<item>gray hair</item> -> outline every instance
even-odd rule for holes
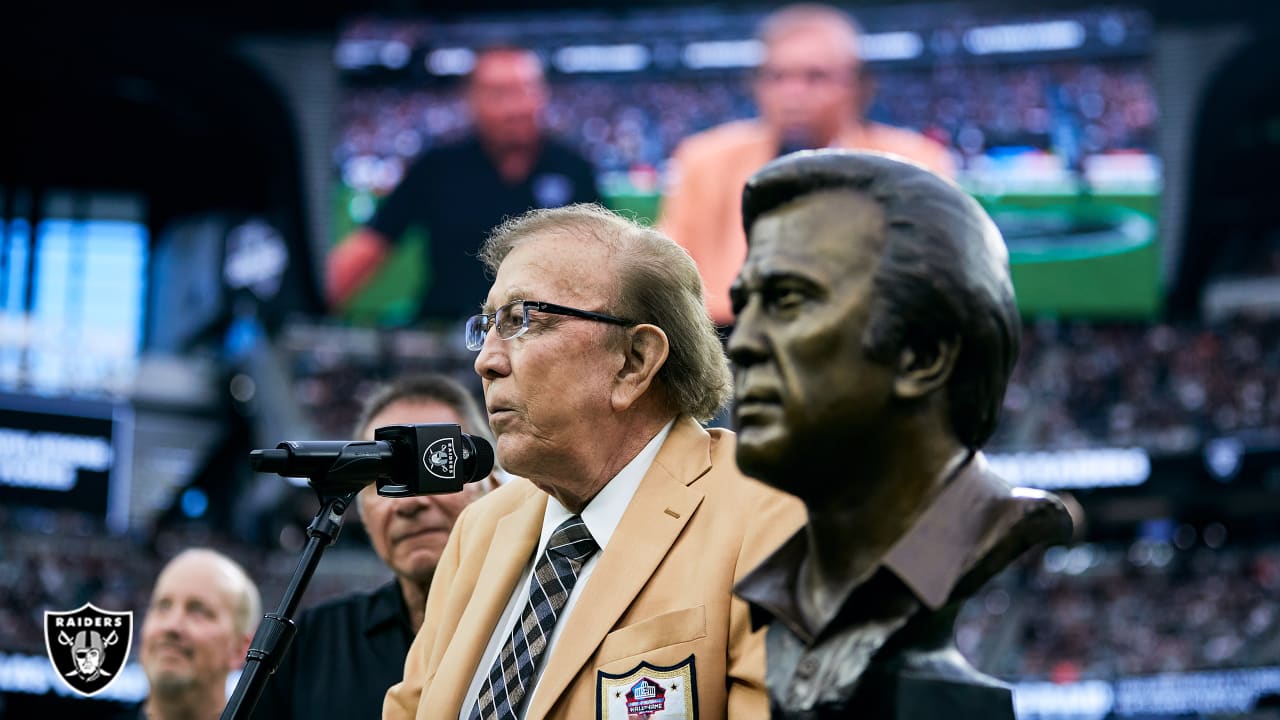
[[[233,581],[234,602],[232,610],[233,625],[237,633],[251,635],[255,630],[262,616],[260,593],[255,583],[240,564],[226,555],[210,548],[199,547],[184,550],[169,561],[166,568],[183,559],[188,558],[205,561],[216,566]]]
[[[385,409],[398,402],[439,402],[453,409],[461,419],[462,430],[469,434],[481,436],[492,443],[493,437],[491,430],[476,398],[460,383],[445,375],[425,373],[402,377],[377,387],[363,405],[353,431],[356,437],[363,438],[374,418]]]
[[[494,445],[494,436],[479,402],[461,383],[445,375],[433,373],[423,373],[405,376],[377,387],[364,403],[353,430],[354,436],[361,439],[369,435],[374,428],[369,427],[375,417],[390,406],[399,402],[418,403],[438,402],[451,408],[461,420],[460,424],[462,432],[480,437]],[[470,491],[482,494],[497,486],[487,480],[468,484],[462,492]],[[356,499],[357,512],[363,514],[364,493],[358,493]],[[494,468],[501,471],[501,466],[495,455]]]
[[[705,304],[703,285],[697,267],[687,252],[663,233],[594,204],[577,204],[559,208],[532,210],[495,228],[480,250],[479,257],[494,274],[510,252],[523,241],[556,233],[599,243],[608,248],[618,274],[612,313],[636,322],[655,325],[663,330],[669,341],[669,356],[656,376],[674,409],[701,421],[710,420],[727,403],[733,387],[727,357]]]

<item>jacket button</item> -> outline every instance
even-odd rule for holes
[[[799,672],[804,677],[812,676],[817,670],[820,662],[814,656],[808,656],[799,664]]]

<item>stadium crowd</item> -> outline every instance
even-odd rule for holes
[[[1280,589],[1280,546],[1224,543],[1210,526],[1196,542],[1138,540],[1130,544],[1079,545],[1027,556],[966,605],[956,632],[959,647],[978,668],[1006,679],[1068,681],[1179,671],[1280,664],[1280,616],[1271,600]],[[4,531],[0,533],[0,632],[6,652],[43,654],[43,611],[74,608],[85,602],[114,609],[145,610],[151,581],[166,560],[187,546],[217,548],[242,564],[261,588],[264,609],[274,609],[295,566],[297,549],[248,547],[193,523],[165,530],[145,541],[134,537],[102,538],[92,522],[75,513],[4,513]],[[367,547],[349,535],[325,555],[301,605],[308,607],[357,589],[373,589],[388,577],[387,571]]]
[[[1025,324],[1022,351],[1005,399],[1004,413],[991,446],[996,451],[1138,446],[1156,452],[1187,452],[1218,436],[1245,431],[1276,431],[1280,422],[1280,318],[1243,316],[1214,324],[1188,324],[1039,320]],[[353,399],[369,384],[405,371],[443,371],[478,389],[470,365],[472,358],[447,337],[416,330],[393,331],[335,328],[327,330],[352,339],[339,342],[310,343],[307,332],[299,331],[296,342],[288,343],[297,397],[308,417],[316,418],[328,437],[345,437],[357,410]]]
[[[1071,166],[1084,155],[1114,151],[1152,150],[1156,107],[1148,68],[1141,61],[1067,62],[1037,66],[939,64],[928,70],[877,71],[877,95],[868,115],[883,123],[916,128],[956,149],[964,169],[995,147],[1054,149]],[[556,78],[546,123],[552,131],[579,147],[597,167],[606,183],[611,176],[628,175],[642,190],[655,188],[657,175],[680,139],[730,119],[754,115],[748,76],[713,72],[695,77],[646,77],[626,80]],[[468,126],[463,102],[456,88],[350,88],[337,119],[342,132],[333,157],[347,186],[381,194],[394,187],[409,160],[436,142],[455,138]],[[983,93],[968,93],[967,88],[983,88]],[[642,187],[647,176],[655,185]]]
[[[1280,587],[1280,548],[1273,546],[1206,545],[1171,541],[1138,540],[1129,545],[1082,545],[1026,558],[966,605],[957,634],[958,645],[977,666],[994,675],[1011,679],[1065,682],[1184,671],[1274,665],[1280,661],[1280,628],[1273,598]],[[1205,527],[1206,541],[1217,545],[1221,525]]]
[[[992,447],[1009,450],[1077,448],[1095,446],[1139,446],[1154,451],[1179,452],[1192,451],[1216,436],[1244,431],[1270,431],[1280,427],[1280,318],[1243,316],[1219,323],[1200,325],[1066,322],[1044,321],[1026,326],[1023,350],[1005,399],[1004,415]]]

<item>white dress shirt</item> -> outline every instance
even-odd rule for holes
[[[647,473],[674,423],[674,419],[665,425],[628,464],[597,493],[580,514],[589,532],[600,548],[584,564],[549,639],[533,679],[533,687],[524,699],[518,717],[522,720],[536,693],[542,670],[546,665],[580,595],[643,478]],[[554,497],[549,497],[546,505],[539,544],[521,576],[489,641],[460,710],[459,720],[467,719],[493,666],[528,601],[530,580],[536,561],[545,551],[551,535],[557,527],[574,515]]]

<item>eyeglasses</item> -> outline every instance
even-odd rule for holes
[[[491,328],[496,328],[499,339],[510,340],[520,336],[529,330],[529,311],[534,310],[546,313],[574,317],[622,326],[634,326],[636,322],[601,313],[587,311],[540,301],[516,300],[499,307],[492,314],[477,314],[468,319],[465,328],[466,347],[471,350],[480,350],[483,346],[486,335]]]

